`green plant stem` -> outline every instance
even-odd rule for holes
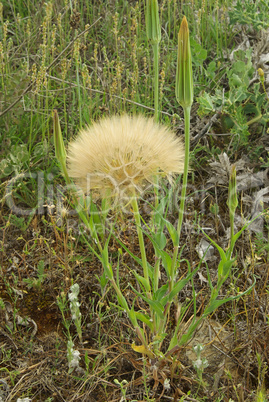
[[[133,325],[138,336],[143,345],[147,348],[147,344],[146,339],[144,335],[144,333],[141,327],[139,326],[134,313],[129,309],[127,302],[115,280],[113,276],[110,280],[113,287],[116,293],[118,300],[118,301],[121,306],[125,311]]]
[[[230,212],[230,246],[228,250],[228,260],[231,259],[233,250],[235,244],[234,239],[234,214]]]
[[[183,180],[181,196],[180,205],[178,224],[177,228],[178,236],[178,242],[180,238],[180,237],[183,219],[185,203],[187,184],[188,171],[189,163],[189,158],[190,136],[190,113],[191,107],[185,107],[184,110],[185,132],[185,154],[184,167]]]
[[[29,141],[29,154],[31,154],[32,146],[32,142],[33,126],[33,107],[31,104],[30,120],[30,126]]]
[[[67,114],[66,96],[65,85],[66,85],[63,81],[62,85],[63,95],[63,109],[64,113],[65,129],[66,134],[68,131]]]
[[[151,46],[153,47],[154,65],[154,103],[155,115],[154,113],[155,121],[158,122],[159,120],[159,43],[155,43]]]
[[[187,183],[189,160],[190,135],[190,114],[191,106],[184,108],[185,133],[185,153],[184,168],[182,189],[181,194],[181,198],[177,231],[178,235],[177,239],[174,243],[174,248],[172,260],[171,267],[169,282],[169,291],[172,291],[174,286],[176,274],[177,260],[179,247],[179,243],[182,225],[185,203]],[[170,310],[171,301],[169,302],[165,309],[164,318],[160,324],[160,327],[164,330],[167,321],[167,317]],[[161,333],[161,331],[158,332]]]
[[[247,122],[247,124],[248,126],[258,121],[262,118],[262,114],[260,112],[260,114]]]
[[[137,231],[139,242],[140,249],[142,262],[144,277],[146,280],[148,284],[148,290],[150,289],[149,276],[148,271],[148,267],[144,242],[143,233],[141,227],[141,221],[138,207],[137,200],[136,196],[133,196],[131,203],[132,204],[133,212],[136,224]]]
[[[58,160],[58,161],[60,165],[61,170],[67,184],[67,185],[71,185],[71,181],[69,177],[66,164],[65,160],[59,159]],[[74,197],[74,202],[76,203],[77,201],[74,195],[73,199]]]
[[[81,220],[85,225],[87,229],[88,229],[98,248],[100,255],[102,255],[104,251],[104,248],[103,248],[100,240],[96,230],[94,222],[90,223],[90,219],[87,213],[87,208],[83,205],[82,205],[78,199],[76,191],[72,186],[71,188],[71,194],[73,203],[76,210]],[[66,179],[67,183],[71,186],[71,182],[69,177],[67,173]]]
[[[159,281],[160,267],[160,259],[158,259],[155,263],[154,267],[154,271],[153,286],[153,292],[156,293],[158,289],[159,285]]]
[[[179,242],[180,238],[184,212],[187,184],[189,161],[190,134],[190,114],[191,106],[188,107],[184,108],[185,133],[185,153],[184,168],[182,188],[181,195],[179,215],[177,229],[178,236],[177,240],[177,244],[174,245],[174,249],[171,268],[170,289],[172,291],[175,277],[176,265],[178,253]]]
[[[82,113],[81,106],[82,102],[80,88],[79,70],[79,64],[77,60],[76,65],[76,78],[77,84],[78,100],[79,114],[79,118],[80,128],[82,128]]]

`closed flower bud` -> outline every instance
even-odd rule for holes
[[[264,72],[261,68],[257,68],[259,69],[257,70],[260,77],[264,77]]]
[[[153,44],[155,43],[159,43],[161,39],[161,31],[159,19],[158,5],[158,1],[156,0],[147,0],[146,9],[146,31],[148,40]]]
[[[191,107],[193,100],[193,79],[192,66],[190,45],[188,24],[185,16],[184,16],[181,24],[178,36],[178,57],[177,61],[176,82],[176,98],[180,105],[184,108]]]
[[[68,183],[69,179],[66,166],[66,152],[63,139],[60,125],[59,121],[59,117],[56,109],[53,112],[53,133],[54,139],[55,155],[60,165],[63,174]]]

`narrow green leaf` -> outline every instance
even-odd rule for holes
[[[164,306],[163,301],[164,297],[167,293],[169,285],[167,282],[166,284],[161,286],[153,295],[154,296],[154,300],[160,301]]]
[[[135,312],[136,318],[136,319],[141,321],[147,325],[151,331],[152,333],[153,331],[154,330],[152,321],[151,321],[149,316],[143,313],[139,312]]]
[[[132,270],[132,272],[136,278],[142,288],[143,291],[150,292],[151,288],[150,290],[150,284],[146,279],[146,278],[138,274],[136,271]]]
[[[137,296],[141,297],[142,299],[143,300],[151,306],[155,313],[162,319],[164,318],[164,307],[161,302],[154,300],[150,299],[144,294],[139,292],[130,284],[131,287]]]
[[[202,232],[208,239],[217,249],[218,250],[222,261],[226,261],[227,259],[225,251],[212,239],[206,234],[202,228],[199,229],[202,231]]]
[[[166,245],[167,241],[167,240],[163,232],[161,231],[157,232],[154,236],[153,234],[153,237],[160,250],[163,250]]]
[[[247,294],[252,290],[256,283],[256,279],[254,275],[254,283],[245,291],[235,296],[231,296],[225,299],[220,300],[216,300],[216,299],[210,302],[209,307],[208,305],[204,311],[203,316],[204,318],[208,315],[210,314],[223,304],[233,300],[236,300]]]
[[[174,246],[177,246],[179,243],[178,233],[176,229],[169,221],[165,220],[165,224],[168,230],[172,241]]]
[[[164,301],[167,302],[171,302],[174,298],[183,288],[192,277],[196,274],[199,269],[199,266],[192,271],[192,272],[188,274],[186,278],[182,279],[181,279],[176,283],[171,291],[168,295],[164,297]]]
[[[134,260],[135,261],[142,267],[143,267],[142,260],[138,257],[133,254],[119,239],[115,236],[113,237],[115,237],[117,241],[121,246]],[[152,278],[152,276],[153,268],[148,262],[149,276],[151,280]],[[112,234],[114,235],[113,232]]]

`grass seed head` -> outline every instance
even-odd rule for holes
[[[184,145],[174,132],[165,126],[157,124],[152,119],[148,119],[142,116],[133,116],[124,115],[110,118],[105,118],[89,127],[80,131],[78,138],[69,145],[67,156],[68,170],[69,176],[73,177],[84,193],[91,193],[95,199],[110,197],[114,199],[114,203],[125,204],[134,194],[139,195],[154,183],[157,176],[172,178],[174,174],[183,172],[184,162]]]

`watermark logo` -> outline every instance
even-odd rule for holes
[[[95,202],[94,189],[91,196],[85,196],[79,186],[59,184],[55,175],[41,171],[36,172],[27,172],[16,175],[8,181],[5,192],[5,201],[11,212],[18,216],[43,215],[48,214],[54,216],[57,226],[61,227],[66,224],[68,228],[72,228],[76,232],[84,232],[85,228],[78,218],[79,211],[86,210],[90,216],[97,215],[101,212],[106,215],[110,211],[120,208],[121,212],[126,215],[126,220],[130,214],[131,202],[127,185],[125,193],[118,193],[116,197],[108,198],[107,202],[99,200],[94,208],[90,206]],[[242,183],[238,180],[237,187],[237,193],[243,191],[245,195],[248,189],[252,195],[244,196],[249,206],[249,221],[257,216],[257,219],[248,227],[255,232],[262,232],[264,228],[264,218],[261,213],[265,208],[265,204],[269,202],[269,187],[260,188],[262,183],[267,183],[267,172],[263,171],[264,175],[259,173],[259,186],[257,190],[257,179],[249,177],[245,182],[242,190]],[[162,182],[157,189],[152,186],[151,190],[144,188],[140,197],[139,207],[141,215],[150,214],[154,211],[156,192],[160,200],[167,199],[164,212],[177,217],[180,207],[181,185],[172,185],[168,182]],[[214,195],[214,185],[200,186],[188,184],[188,191],[184,213],[185,217],[185,225],[191,224],[209,213]],[[31,203],[24,204],[18,196],[22,188],[30,185]],[[91,188],[90,183],[90,177],[88,177],[88,187]],[[226,200],[218,200],[223,204]],[[75,196],[76,204],[72,201]]]

